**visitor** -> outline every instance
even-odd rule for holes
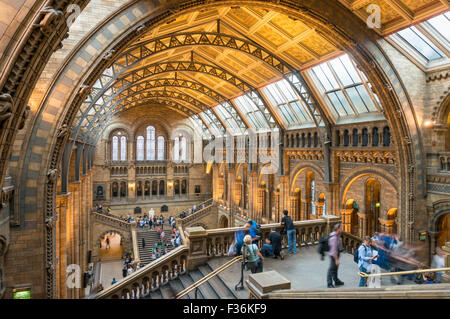
[[[110,249],[110,240],[108,236],[106,238],[106,250]]]
[[[113,285],[118,282],[116,280],[114,277],[111,283],[111,285]]]
[[[126,264],[122,270],[122,274],[124,279],[127,275],[127,267]]]
[[[336,224],[333,229],[333,231],[330,235],[328,241],[329,248],[330,264],[327,275],[327,288],[333,288],[336,286],[340,286],[345,284],[338,278],[338,270],[340,262],[339,257],[342,250],[343,252],[343,248],[341,240],[342,226],[341,224]],[[333,279],[335,284],[333,286]]]
[[[133,272],[133,268],[130,266],[128,266],[127,273],[127,275],[131,275]]]
[[[144,238],[142,238],[142,248],[145,249],[145,247],[146,243]]]
[[[161,243],[162,242],[164,241],[165,233],[163,230],[160,235],[161,239]]]
[[[154,261],[156,260],[156,256],[155,251],[152,251],[151,260]]]
[[[235,255],[238,256],[242,254],[242,248],[244,244],[244,239],[245,235],[246,235],[244,230],[237,230],[235,233]]]
[[[177,237],[175,243],[176,241],[176,247],[182,246],[181,245],[181,236],[179,236]]]
[[[263,264],[264,258],[259,250],[257,245],[253,243],[252,242],[252,238],[250,235],[246,235],[244,238],[243,255],[246,261],[247,261],[248,269],[250,269],[252,273],[253,274],[263,272]]]
[[[431,268],[435,269],[444,268],[445,266],[445,255],[442,249],[438,247],[436,249],[436,253],[433,257]],[[443,272],[439,271],[441,272],[436,272],[436,277],[435,282],[440,284],[441,282],[442,284],[442,276],[444,272]]]
[[[251,236],[252,240],[252,241],[255,245],[257,242],[260,238],[261,237],[257,235],[257,224],[255,221],[251,220],[249,220],[244,226],[247,234]]]
[[[278,255],[283,261],[284,257],[281,252],[282,248],[281,242],[282,240],[281,235],[277,232],[275,228],[271,228],[271,231],[268,237],[267,239],[266,237],[266,242],[263,246],[262,251],[263,256],[268,257],[272,257],[276,259],[278,258]]]
[[[378,255],[374,253],[373,249],[371,245],[371,239],[369,236],[365,236],[363,242],[358,249],[358,265],[359,271],[367,274],[369,271],[372,261],[378,257]],[[359,287],[365,287],[367,284],[367,278],[365,278],[361,276],[360,278]]]
[[[283,230],[283,233],[286,234],[288,242],[288,252],[292,254],[296,254],[296,230],[293,222],[290,216],[288,216],[288,212],[289,211],[285,210],[283,212],[284,216],[281,221],[281,225]]]

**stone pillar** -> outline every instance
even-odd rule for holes
[[[257,197],[258,193],[257,184],[257,171],[250,171],[249,174],[249,216],[251,219],[255,219],[257,215]]]
[[[300,218],[298,210],[299,205],[298,204],[298,200],[297,196],[290,196],[290,209],[289,214],[294,221],[296,221],[300,220],[301,216]]]
[[[274,222],[277,223],[281,221],[280,214],[281,214],[280,209],[280,191],[276,191],[275,194],[275,218]]]
[[[366,237],[367,231],[367,219],[365,214],[358,213],[359,221],[359,236],[360,238],[364,238],[365,235]]]
[[[348,209],[343,209],[342,212],[343,232],[351,233],[352,222],[351,220],[352,214],[352,210]]]
[[[280,199],[279,216],[283,217],[282,216],[284,210],[290,210],[290,201],[289,194],[290,196],[289,187],[289,177],[290,176],[286,175],[284,176],[280,176]]]

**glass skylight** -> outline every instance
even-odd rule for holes
[[[273,107],[281,117],[286,126],[290,126],[313,122],[309,114],[298,96],[287,81],[284,79],[264,87],[262,90]]]
[[[427,22],[439,33],[449,42],[450,42],[450,12],[445,13],[434,18],[428,20]]]
[[[415,50],[429,61],[431,61],[445,57],[444,53],[440,50],[422,33],[414,26],[409,28],[408,28],[398,32],[397,34],[404,40],[410,44]]]
[[[258,108],[250,98],[244,95],[233,100],[242,113],[248,118],[255,128],[268,128],[268,124],[264,117],[264,116]]]
[[[335,117],[344,117],[353,116],[366,113],[378,112],[381,108],[375,95],[366,88],[370,88],[370,84],[364,74],[356,68],[350,57],[347,54],[319,65],[308,71],[318,85],[319,90],[323,93],[327,101],[332,106],[331,110]]]

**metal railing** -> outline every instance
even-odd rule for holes
[[[365,278],[375,277],[388,276],[393,276],[404,275],[415,274],[424,273],[441,272],[450,271],[450,267],[446,268],[426,269],[415,270],[405,271],[394,272],[380,273],[369,274],[362,272],[358,272],[358,275]]]
[[[194,290],[195,290],[195,299],[197,299],[197,295],[198,289],[201,285],[205,283],[211,279],[215,277],[221,272],[227,269],[231,266],[237,262],[242,260],[243,256],[237,256],[210,273],[189,287],[188,287],[176,295],[175,299],[180,299],[184,297],[186,295]]]

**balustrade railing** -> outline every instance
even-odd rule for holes
[[[95,220],[107,225],[115,227],[124,230],[131,231],[132,227],[134,223],[130,223],[117,217],[111,215],[107,215],[103,213],[100,213],[93,211],[91,213]]]
[[[208,214],[213,210],[214,206],[215,205],[210,204],[210,205],[205,206],[205,208],[199,210],[192,214],[178,220],[178,221],[183,227],[187,227],[191,224],[204,216]]]
[[[104,290],[95,296],[96,299],[138,299],[143,297],[165,285],[171,280],[175,279],[186,272],[186,267],[189,251],[189,247],[186,245],[182,245],[133,273],[122,280]]]

